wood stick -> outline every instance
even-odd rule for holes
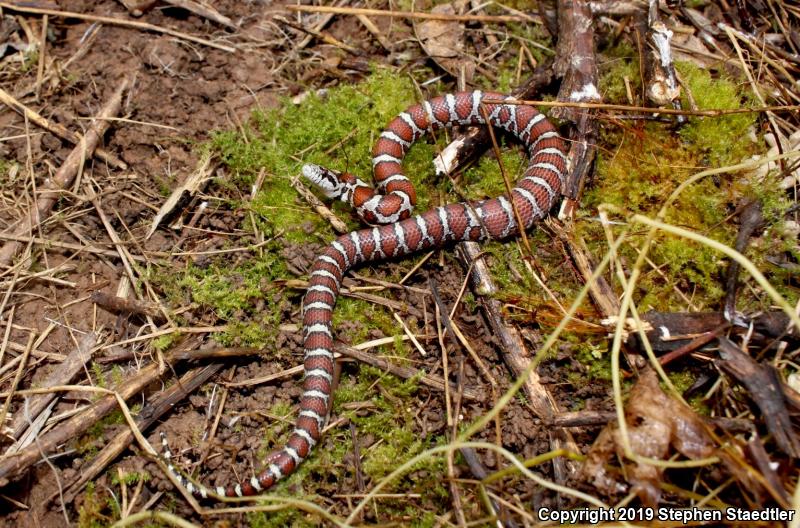
[[[559,101],[597,102],[602,99],[598,91],[598,71],[594,48],[593,17],[587,2],[575,2],[571,0],[558,0],[558,18],[559,34],[554,65],[556,75],[562,78],[562,82],[558,97]],[[568,155],[568,165],[572,169],[568,172],[564,188],[560,191],[567,199],[563,204],[558,218],[572,218],[579,202],[585,182],[591,169],[595,155],[598,124],[592,112],[580,112],[570,107],[562,106],[554,109],[551,113],[552,117],[573,122],[569,132],[570,148]]]
[[[344,222],[335,215],[336,214],[320,200],[300,181],[299,177],[295,177],[291,179],[291,184],[298,192],[309,204],[317,213],[330,223],[333,229],[340,234],[348,233],[350,230]]]
[[[37,442],[10,456],[0,458],[0,488],[8,485],[11,480],[19,476],[44,456],[50,455],[61,445],[77,437],[110,413],[118,408],[118,401],[114,395],[106,395],[92,404],[85,410],[64,422],[58,427],[39,437]],[[157,379],[163,372],[159,368],[159,362],[154,362],[144,367],[137,373],[126,380],[116,391],[124,401],[138,394]],[[192,348],[196,347],[200,340],[196,335],[192,339],[187,339],[181,349]],[[171,363],[175,359],[171,354],[165,358],[167,363]]]
[[[363,14],[359,14],[355,16],[361,23],[373,36],[386,51],[391,52],[392,48],[392,44],[370,18]]]
[[[131,84],[131,80],[127,78],[122,81],[113,94],[103,107],[87,133],[70,153],[62,165],[51,179],[39,188],[39,195],[36,203],[28,215],[20,224],[13,233],[19,236],[30,235],[50,214],[54,205],[60,196],[60,192],[70,186],[74,180],[88,153],[93,152],[111,123],[106,118],[115,116],[121,108],[123,94]],[[10,241],[0,248],[0,265],[9,265],[13,257],[22,246],[22,242]]]
[[[764,220],[762,211],[763,207],[760,199],[755,199],[743,205],[739,210],[740,224],[734,247],[740,253],[744,253],[748,245],[753,234],[762,228],[764,224]],[[738,262],[731,259],[726,275],[725,287],[726,293],[724,307],[725,318],[733,322],[737,316],[736,311],[736,300],[738,287],[737,283],[740,269]]]
[[[648,10],[643,8],[635,16],[637,30],[644,49],[640,50],[640,60],[644,65],[644,81],[646,97],[657,106],[671,105],[675,109],[681,110],[680,89],[672,59],[671,42],[672,33],[659,18],[659,6],[657,0],[649,0]],[[677,115],[677,124],[682,125],[688,121],[685,116]]]
[[[125,298],[99,291],[94,291],[91,295],[91,301],[109,311],[115,313],[127,315],[135,314],[147,317],[152,317],[155,322],[159,323],[163,323],[166,319],[160,307],[155,303],[145,300],[137,300]]]
[[[326,13],[331,13],[349,15],[386,16],[396,18],[467,22],[490,22],[501,23],[527,21],[532,21],[532,18],[521,15],[452,15],[422,12],[394,11],[375,9],[340,7],[320,6],[287,5],[286,8],[292,11]]]
[[[41,385],[43,387],[49,387],[69,384],[89,360],[93,349],[97,341],[97,336],[94,332],[85,335],[78,345],[72,351],[63,362],[59,364]],[[56,392],[32,397],[28,403],[27,417],[22,411],[18,412],[11,424],[12,436],[18,440],[29,426],[28,417],[33,419],[47,407],[57,397]]]
[[[77,146],[83,137],[71,131],[62,125],[50,121],[35,111],[26,106],[6,91],[0,88],[0,101],[19,113],[25,116],[32,122],[59,137]],[[94,155],[103,161],[112,166],[119,169],[126,170],[129,165],[100,146],[94,150]]]
[[[191,0],[164,0],[164,3],[184,9],[197,15],[208,19],[232,29],[238,29],[229,17],[223,15],[211,6],[202,4]]]
[[[213,363],[202,367],[193,369],[185,374],[175,383],[162,392],[144,407],[138,416],[136,422],[140,430],[145,431],[163,415],[173,409],[175,405],[200,386],[207,381],[223,367],[223,363]],[[65,502],[71,503],[77,494],[81,492],[85,483],[94,478],[102,471],[127,448],[131,445],[134,439],[133,434],[129,429],[125,429],[114,437],[93,459],[88,467],[82,468],[74,480],[65,486]],[[48,501],[52,500],[59,495],[54,494]]]
[[[161,223],[168,217],[173,214],[175,210],[199,193],[210,180],[215,167],[211,162],[212,158],[211,153],[206,153],[200,158],[197,165],[193,171],[171,194],[163,204],[151,222],[151,226],[145,237],[145,240],[149,239],[155,232]]]
[[[760,410],[768,429],[772,435],[775,442],[782,451],[795,459],[800,457],[800,440],[794,431],[779,376],[770,364],[761,365],[750,356],[725,337],[718,337],[720,347],[719,351],[720,357],[714,361],[715,365],[732,377],[740,384],[744,385]]]
[[[80,13],[48,9],[44,9],[14,5],[7,2],[0,2],[0,8],[22,13],[45,15],[50,15],[65,18],[71,18],[114,25],[170,35],[180,39],[186,40],[231,53],[235,52],[236,48],[220,44],[188,34],[174,30],[146,23],[112,17],[99,16]]]
[[[274,18],[281,23],[312,36],[323,42],[334,46],[354,55],[358,56],[362,54],[361,50],[345,43],[337,39],[329,33],[304,26],[300,24],[297,24],[283,17],[277,16]]]
[[[602,110],[629,112],[706,117],[720,117],[730,115],[750,113],[779,112],[795,112],[800,111],[800,105],[776,105],[729,109],[709,109],[685,110],[670,108],[655,108],[639,106],[587,102],[553,101],[522,99],[515,99],[500,100],[485,98],[484,103],[520,105],[526,105],[559,108],[559,107],[591,110],[595,109]]]
[[[550,229],[554,232],[562,243],[584,283],[591,278],[596,266],[582,240],[576,240],[574,230],[566,228],[559,222],[549,219],[545,220]],[[601,275],[589,284],[589,292],[593,302],[605,319],[619,314],[620,305],[617,296],[605,277]]]
[[[488,266],[482,257],[479,245],[471,241],[457,245],[457,253],[465,269],[471,269],[471,277],[473,288],[487,316],[488,321],[494,335],[498,337],[503,352],[502,357],[513,376],[518,377],[525,371],[531,360],[532,355],[528,350],[519,331],[514,327],[505,323],[503,316],[502,304],[497,298],[498,289],[491,277]],[[533,369],[522,387],[534,413],[545,423],[550,422],[561,412],[555,400],[541,380],[539,374]],[[569,431],[565,429],[555,427],[547,430],[552,449],[566,449],[578,452],[577,446]],[[574,463],[558,457],[552,461],[558,482],[565,482],[577,471]]]
[[[0,233],[0,240],[7,240],[19,242],[39,244],[49,248],[69,249],[78,252],[85,252],[110,257],[119,258],[119,254],[117,251],[98,248],[93,246],[86,246],[78,244],[54,240],[45,239],[38,237],[24,236],[12,234]],[[143,256],[132,255],[132,259],[142,262],[152,262],[154,261]],[[165,257],[170,255],[165,252],[157,252],[160,254],[152,253],[147,254]]]

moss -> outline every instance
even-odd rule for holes
[[[585,339],[585,336],[574,336],[573,334],[572,338],[576,343],[573,348],[574,353],[577,360],[588,369],[585,373],[575,372],[570,372],[569,377],[570,381],[573,385],[580,386],[588,380],[599,380],[607,382],[611,382],[611,376],[610,355],[606,353],[608,348],[607,343],[603,342],[598,343]]]
[[[177,342],[179,335],[178,333],[170,333],[158,337],[152,341],[152,347],[159,351],[163,352],[169,349]]]
[[[111,472],[111,483],[118,486],[124,482],[126,486],[130,486],[136,484],[141,481],[148,482],[152,477],[146,472],[125,472],[121,477],[118,471]]]
[[[604,53],[603,59],[599,64],[598,68],[600,75],[598,85],[599,91],[605,102],[628,103],[625,79],[628,79],[632,94],[635,98],[641,94],[641,77],[639,67],[638,54],[634,48],[625,41],[621,41],[618,45]]]
[[[108,385],[105,374],[102,367],[99,363],[92,362],[90,368],[91,371],[94,377],[94,381],[96,386],[103,389],[108,388]]]
[[[281,246],[276,242],[265,246],[265,251],[261,257],[243,261],[232,267],[217,263],[204,268],[192,265],[178,273],[171,271],[157,274],[152,278],[174,301],[175,305],[194,303],[202,310],[212,311],[217,319],[230,322],[228,331],[220,337],[221,343],[248,346],[262,346],[274,339],[281,321],[281,304],[288,294],[273,284],[289,276],[284,260],[280,255]],[[173,342],[174,337],[164,343],[159,343],[163,350]]]
[[[236,180],[250,184],[261,169],[265,170],[264,190],[252,203],[252,208],[263,228],[272,231],[279,227],[289,241],[308,242],[308,234],[300,228],[309,223],[326,235],[331,234],[328,226],[305,206],[297,203],[297,194],[290,182],[292,176],[298,175],[301,164],[307,162],[316,163],[367,177],[371,172],[371,163],[367,154],[377,134],[391,117],[416,99],[413,86],[409,79],[378,70],[364,84],[345,86],[331,90],[323,97],[312,95],[300,105],[294,105],[286,101],[279,109],[256,114],[246,142],[234,131],[215,134],[213,142],[223,161],[233,170]],[[422,154],[418,152],[408,157],[412,164],[415,157],[420,159]],[[324,153],[333,147],[333,151],[328,154]]]
[[[693,144],[705,154],[703,162],[713,167],[726,165],[739,162],[752,152],[752,144],[748,139],[750,129],[755,125],[756,113],[745,113],[718,117],[691,117],[688,125],[682,128],[679,133],[683,140]],[[733,80],[726,78],[713,78],[708,71],[686,62],[679,62],[675,64],[683,82],[689,86],[698,109],[732,109],[754,105],[754,100],[745,94]],[[688,100],[684,99],[684,106],[688,108]]]
[[[694,384],[696,378],[695,374],[684,371],[670,371],[668,376],[673,385],[676,389],[678,393],[683,393],[687,390]],[[669,392],[667,387],[661,387],[665,392]]]
[[[286,507],[288,508],[275,511],[261,512],[252,512],[247,514],[247,525],[251,528],[281,528],[289,526],[296,528],[311,528],[321,526],[320,521],[317,517],[297,509]]]
[[[337,304],[333,314],[333,327],[341,329],[340,335],[353,343],[364,341],[368,339],[371,330],[380,330],[387,335],[391,335],[397,332],[397,323],[384,307],[359,299],[344,297],[337,300]],[[352,323],[357,323],[343,328],[343,323]]]
[[[106,511],[107,503],[98,496],[94,482],[88,482],[83,498],[83,502],[78,511],[78,520],[77,524],[79,528],[99,528],[109,526],[117,519],[108,515]]]
[[[588,218],[600,203],[612,204],[625,215],[638,212],[653,217],[677,186],[690,176],[710,166],[715,167],[739,162],[753,152],[754,147],[747,134],[755,122],[752,113],[714,118],[691,118],[677,136],[661,123],[619,124],[615,127],[606,127],[601,133],[601,143],[613,146],[613,150],[601,150],[598,155],[596,185],[589,189],[584,200],[583,214]],[[639,287],[637,299],[640,309],[678,310],[686,308],[686,298],[691,297],[694,309],[714,309],[724,295],[721,278],[726,262],[721,255],[703,246],[676,238],[661,236],[648,255],[654,265],[646,265]],[[740,200],[757,193],[757,185],[737,175],[724,175],[718,178],[706,178],[687,188],[668,212],[667,221],[705,234],[725,244],[732,244],[737,227],[727,218]],[[678,68],[700,108],[736,108],[749,101],[736,84],[724,78],[712,79],[709,73],[689,65],[679,63]],[[578,231],[588,242],[593,254],[605,253],[605,238],[598,223],[583,221],[578,226]],[[620,74],[630,66],[611,67],[605,81],[609,93],[618,94]],[[621,249],[622,256],[633,261],[638,256],[632,246]],[[634,236],[632,244],[638,246],[639,238]]]

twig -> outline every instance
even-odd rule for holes
[[[112,257],[119,257],[118,251],[102,249],[94,247],[55,240],[51,240],[38,237],[23,236],[11,234],[0,233],[0,240],[9,240],[19,242],[39,244],[49,248],[56,248],[73,250],[77,252],[83,252]],[[133,255],[132,259],[143,262],[153,261],[143,256],[137,256]],[[156,253],[148,253],[148,255],[159,255],[165,257],[171,256],[165,252],[158,252]]]
[[[31,211],[13,233],[19,236],[28,235],[50,215],[52,209],[60,195],[60,191],[70,186],[86,158],[86,154],[93,152],[109,125],[105,117],[116,115],[120,110],[123,94],[130,85],[130,79],[125,78],[118,87],[112,96],[103,107],[87,133],[71,152],[53,177],[39,188],[39,196]],[[22,246],[21,242],[9,241],[0,248],[0,265],[8,265],[13,257]]]
[[[471,277],[473,289],[479,297],[480,302],[486,313],[492,331],[498,338],[503,351],[502,358],[515,377],[525,371],[533,355],[528,351],[518,330],[504,322],[502,304],[496,297],[498,290],[492,279],[484,259],[480,258],[480,247],[474,243],[458,244],[457,253],[465,269],[472,268]],[[523,387],[532,409],[539,418],[546,422],[553,419],[560,411],[554,399],[542,382],[538,373],[533,369]],[[561,428],[552,428],[547,431],[553,449],[562,448],[578,452],[577,447],[569,432]],[[558,482],[566,482],[576,469],[573,463],[557,457],[552,460]]]
[[[745,204],[740,213],[740,225],[735,242],[734,248],[740,253],[744,252],[753,234],[763,226],[764,220],[762,213],[762,206],[760,200],[756,199]],[[736,315],[737,282],[740,270],[740,266],[735,260],[731,260],[727,273],[725,284],[726,293],[724,307],[725,318],[734,323]]]
[[[560,240],[584,282],[589,281],[596,267],[583,243],[576,240],[574,231],[566,228],[559,222],[549,219],[545,222]],[[591,299],[605,319],[619,313],[619,301],[612,287],[604,277],[600,276],[589,284]]]
[[[48,15],[64,18],[71,18],[115,25],[153,32],[165,34],[231,53],[236,52],[235,48],[217,43],[198,37],[167,28],[162,27],[151,24],[113,17],[90,15],[81,13],[21,6],[16,5],[5,2],[0,2],[0,8],[8,9],[12,11],[31,14]]]
[[[557,75],[563,79],[557,100],[561,101],[578,102],[594,102],[602,100],[598,90],[598,71],[594,48],[593,16],[587,2],[576,2],[569,0],[557,0],[559,33],[554,68]],[[553,117],[567,120],[572,123],[569,134],[570,146],[567,163],[569,170],[561,192],[568,199],[563,202],[559,218],[572,218],[579,203],[583,188],[595,157],[598,123],[591,112],[579,112],[570,107],[562,106],[554,109],[551,113]]]
[[[658,106],[670,105],[674,108],[680,110],[680,87],[678,83],[672,58],[671,44],[672,32],[659,18],[659,8],[657,0],[649,0],[649,5],[647,9],[643,7],[637,14],[637,32],[645,42],[641,55],[641,61],[644,65],[644,76],[643,85],[648,99]],[[686,122],[685,117],[678,115],[678,125]]]
[[[19,452],[12,457],[0,459],[0,487],[7,486],[11,479],[18,476],[41,458],[41,456],[50,454],[62,444],[75,438],[119,406],[117,395],[123,400],[127,400],[140,392],[158,378],[162,373],[156,361],[144,367],[136,374],[124,382],[114,394],[105,395],[79,414],[74,416],[63,423],[58,427],[39,437],[36,445],[29,446]],[[195,348],[200,339],[195,338],[187,340],[181,348]],[[172,355],[167,355],[167,362],[173,359]]]
[[[784,395],[779,377],[770,365],[760,365],[756,361],[725,337],[719,337],[720,357],[715,364],[734,378],[741,384],[747,387],[749,393],[759,408],[767,426],[779,448],[791,457],[800,458],[800,441],[794,433],[790,416],[786,407]]]
[[[42,19],[42,25],[39,46],[39,55],[37,69],[35,98],[38,100],[40,95],[40,90],[45,68],[46,61],[47,41],[48,17],[46,14]]]
[[[0,101],[24,116],[32,122],[59,137],[70,142],[77,146],[83,138],[79,135],[71,131],[59,123],[55,123],[50,121],[35,111],[26,106],[6,91],[0,88]],[[119,169],[126,170],[128,165],[110,152],[101,147],[97,147],[94,151],[95,156],[112,166]]]
[[[155,232],[161,223],[168,217],[173,214],[176,209],[198,193],[210,180],[215,167],[211,165],[212,153],[206,152],[201,157],[192,173],[176,188],[173,191],[154,217],[151,223],[151,227],[145,237],[145,240],[149,239]]]
[[[385,50],[391,52],[393,47],[391,42],[386,37],[382,31],[376,26],[372,20],[365,15],[359,14],[355,16],[362,24],[373,36]]]
[[[82,339],[78,346],[74,348],[64,361],[59,364],[41,384],[44,387],[48,387],[70,383],[78,372],[88,363],[97,340],[97,334],[88,332]],[[27,413],[31,416],[36,416],[56,398],[55,392],[33,398],[28,404]],[[28,427],[28,419],[21,413],[11,422],[12,438],[19,439]]]
[[[91,301],[101,307],[113,313],[126,314],[133,314],[152,317],[155,322],[159,323],[163,323],[166,319],[160,308],[157,304],[144,300],[137,300],[129,299],[110,294],[100,291],[94,291],[91,295]]]
[[[232,29],[238,29],[229,17],[223,15],[209,5],[205,5],[191,0],[162,0],[167,4],[184,9],[197,15],[208,19]]]
[[[313,29],[319,31],[326,27],[333,19],[336,13],[326,13],[314,24]],[[314,37],[309,33],[302,41],[295,46],[295,50],[301,50],[305,48],[312,42]],[[337,3],[337,7],[344,5],[348,0],[339,0]]]
[[[150,8],[157,3],[157,0],[118,0],[128,11],[132,15],[137,17],[142,15],[144,10]]]
[[[34,348],[35,334],[34,332],[29,332],[28,341],[22,356],[19,356],[19,367],[12,383],[6,400],[0,410],[0,433],[3,433],[3,425],[6,421],[6,417],[13,397],[27,365],[27,360],[31,354],[31,350]]]
[[[520,15],[452,15],[421,12],[397,11],[393,11],[374,9],[341,7],[319,6],[288,5],[286,8],[292,11],[308,12],[331,13],[349,15],[384,16],[396,18],[417,19],[438,20],[442,21],[504,23],[510,22],[531,21],[531,17]]]
[[[320,30],[316,30],[302,25],[294,23],[282,17],[276,16],[276,20],[297,30],[311,35],[325,43],[332,45],[354,55],[358,56],[362,54],[361,50],[345,43],[337,39],[328,33]]]
[[[317,213],[330,223],[334,230],[340,234],[348,233],[350,230],[345,223],[341,220],[302,183],[299,179],[296,177],[291,179],[291,184],[295,189],[311,206]]]
[[[207,381],[223,367],[223,363],[213,363],[204,367],[194,369],[183,375],[180,379],[165,390],[157,394],[157,398],[145,405],[137,417],[136,423],[140,430],[146,430],[164,414],[171,411],[175,405]],[[90,465],[81,469],[75,480],[69,483],[65,495],[65,501],[71,503],[82,488],[85,483],[94,478],[101,472],[129,446],[133,440],[133,433],[127,429],[118,434],[93,458]]]
[[[800,111],[800,105],[782,105],[727,109],[682,110],[670,108],[654,108],[638,106],[586,102],[552,101],[521,99],[515,99],[497,100],[488,98],[483,101],[492,105],[497,103],[519,105],[527,105],[547,107],[560,107],[592,110],[593,109],[629,112],[676,115],[682,115],[704,117],[719,117],[737,114],[773,112],[795,112]]]

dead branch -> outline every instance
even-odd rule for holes
[[[175,383],[162,392],[157,393],[157,397],[146,405],[137,417],[136,423],[140,430],[145,431],[162,416],[170,411],[179,403],[223,368],[223,363],[213,363],[202,367],[196,368],[186,373]],[[93,459],[89,466],[81,469],[74,480],[65,485],[65,501],[71,503],[86,483],[98,475],[126,449],[130,446],[134,439],[134,435],[130,430],[126,429],[115,436]],[[47,502],[51,501],[58,495],[53,495]]]
[[[5,2],[0,2],[0,7],[11,11],[30,14],[48,15],[57,17],[78,19],[133,28],[146,31],[165,34],[231,53],[236,52],[235,48],[214,42],[191,35],[170,29],[142,22],[112,17],[99,16],[80,13],[49,9],[43,9],[12,4]]]
[[[590,282],[591,277],[595,270],[596,266],[582,240],[576,240],[574,231],[549,217],[545,222],[560,240],[584,283],[589,282],[589,293],[595,306],[605,319],[619,314],[620,307],[618,298],[610,284],[602,275],[595,280]]]
[[[514,377],[518,377],[525,371],[531,360],[532,355],[527,349],[520,333],[516,328],[506,323],[502,314],[502,305],[496,296],[498,289],[491,277],[488,266],[482,257],[479,245],[473,242],[459,243],[456,252],[465,269],[470,271],[472,288],[484,310],[493,334],[498,337],[502,351],[501,356]],[[547,422],[560,413],[557,403],[542,382],[537,372],[532,370],[523,386],[524,390],[532,409],[539,419]],[[555,427],[547,430],[552,449],[566,449],[577,452],[577,447],[569,432],[565,429]],[[574,463],[557,456],[553,461],[557,482],[566,482],[576,470]]]
[[[26,106],[0,87],[0,101],[19,113],[35,124],[61,138],[77,146],[82,140],[81,136],[71,131],[62,125],[50,121],[35,111]],[[101,147],[97,147],[92,154],[112,166],[119,169],[125,170],[129,167],[125,162]]]
[[[229,17],[225,16],[220,13],[210,5],[190,0],[162,0],[167,4],[184,9],[201,17],[206,18],[221,25],[225,26],[231,29],[238,29]]]
[[[92,332],[85,335],[78,345],[68,354],[66,359],[58,365],[46,379],[41,383],[41,387],[49,387],[70,384],[75,377],[85,366],[91,358],[94,347],[97,341],[97,334]],[[56,393],[31,396],[28,402],[23,404],[24,412],[22,409],[11,423],[12,437],[19,440],[29,427],[33,427],[35,422],[42,411],[57,397]]]
[[[100,291],[94,291],[91,295],[91,301],[103,308],[114,313],[129,315],[139,315],[147,317],[152,317],[155,322],[159,323],[163,323],[166,319],[161,309],[157,304],[144,300],[139,300],[129,299],[110,294]]]
[[[645,333],[655,353],[671,352],[685,346],[691,341],[699,338],[709,333],[716,333],[730,326],[723,312],[673,313],[652,311],[641,315],[641,319],[646,326]],[[767,344],[768,341],[787,336],[796,338],[798,334],[795,329],[789,327],[790,320],[783,311],[774,311],[754,315],[746,321],[752,322],[754,334],[750,338],[751,342]],[[631,333],[627,342],[627,346],[640,349],[644,346],[639,341],[638,333]],[[713,339],[708,339],[696,345],[697,349]]]
[[[598,73],[594,47],[593,17],[588,2],[573,0],[558,0],[558,17],[559,35],[554,66],[556,75],[563,79],[557,100],[573,102],[596,102],[601,99],[598,89]],[[564,107],[557,107],[550,113],[553,117],[570,121],[573,125],[570,129],[569,139],[571,146],[568,156],[568,176],[562,194],[568,198],[563,205],[559,218],[571,218],[575,209],[579,203],[583,187],[591,169],[595,156],[597,132],[597,124],[592,112],[581,112],[576,109]]]
[[[70,186],[87,156],[92,153],[108,128],[111,122],[108,118],[116,116],[119,112],[121,107],[123,94],[131,84],[131,79],[127,78],[122,81],[113,94],[103,107],[87,133],[70,153],[53,178],[40,186],[38,199],[28,215],[13,233],[18,236],[29,236],[49,215],[60,195],[61,191]],[[10,241],[0,248],[0,265],[9,265],[13,257],[22,246],[22,242]]]
[[[195,169],[170,195],[153,218],[150,229],[144,239],[149,239],[155,232],[159,225],[169,217],[174,214],[177,209],[186,203],[199,192],[203,189],[210,179],[214,169],[211,163],[212,157],[210,153],[205,153],[200,159]]]
[[[344,222],[335,215],[336,214],[320,200],[302,183],[298,177],[291,178],[291,184],[297,191],[309,204],[321,216],[330,223],[333,229],[339,234],[348,233],[350,230]]]
[[[115,395],[106,395],[92,404],[85,410],[62,423],[58,427],[39,437],[36,443],[29,446],[12,455],[0,457],[0,487],[4,487],[41,459],[42,456],[49,456],[61,445],[77,437],[119,406]],[[129,378],[116,391],[123,400],[127,400],[139,393],[163,374],[157,361],[144,367],[137,373]],[[199,344],[199,336],[193,336],[177,349],[194,348]],[[173,355],[168,355],[164,358],[167,364],[174,361]]]
[[[680,96],[680,87],[678,83],[672,58],[671,44],[672,32],[659,18],[658,0],[649,0],[648,9],[641,8],[636,15],[637,31],[640,43],[644,42],[640,51],[641,62],[644,66],[644,85],[647,98],[657,106],[664,106],[669,105],[676,109],[681,109]],[[686,122],[685,118],[679,115],[677,119],[679,125]]]
[[[533,17],[522,14],[516,15],[451,15],[435,13],[399,11],[359,8],[320,6],[288,5],[285,7],[291,11],[329,13],[351,15],[384,16],[396,18],[419,19],[466,22],[491,22],[498,23],[536,21]]]
[[[362,55],[362,51],[337,39],[327,32],[310,28],[300,24],[297,24],[283,17],[275,16],[275,20],[285,25],[312,36],[325,43],[339,48],[347,52],[357,56]]]
[[[752,235],[764,225],[764,219],[762,213],[762,206],[760,200],[756,199],[745,204],[740,211],[740,224],[735,243],[735,249],[740,253],[744,253]],[[740,269],[740,265],[732,258],[726,276],[725,286],[726,292],[724,308],[724,313],[727,319],[733,322],[736,315],[736,311],[737,281]]]
[[[740,384],[744,385],[760,410],[768,429],[780,449],[793,458],[800,458],[800,442],[793,430],[781,382],[775,370],[769,365],[760,364],[725,337],[719,337],[720,351],[720,357],[714,361],[715,365],[731,376]]]

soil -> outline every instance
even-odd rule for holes
[[[112,124],[102,145],[130,166],[127,170],[111,169],[95,158],[87,159],[79,186],[59,202],[56,215],[42,229],[48,239],[114,249],[96,206],[85,198],[90,187],[101,195],[100,205],[116,232],[126,240],[137,239],[138,252],[172,251],[180,234],[163,225],[149,240],[143,238],[166,195],[197,168],[201,145],[213,130],[241,128],[254,108],[275,108],[280,97],[342,82],[355,82],[365,74],[369,61],[392,61],[353,17],[337,17],[327,29],[333,36],[363,43],[364,53],[335,75],[330,71],[342,63],[331,47],[312,42],[314,64],[299,60],[296,50],[282,46],[281,30],[272,19],[276,12],[288,17],[280,2],[219,0],[212,5],[240,27],[234,31],[183,10],[158,4],[137,20],[114,0],[65,0],[39,3],[61,10],[147,22],[237,48],[231,53],[166,35],[107,24],[100,27],[88,51],[57,78],[43,86],[38,101],[30,96],[23,101],[44,116],[73,130],[95,114],[124,78],[134,72],[134,84],[120,112],[127,120]],[[36,347],[19,387],[37,387],[58,365],[57,359],[73,350],[85,329],[106,328],[110,343],[138,336],[141,322],[98,309],[88,297],[97,290],[115,294],[128,275],[119,258],[32,246],[38,269],[62,267],[57,282],[31,279],[18,284],[9,301],[14,309],[9,341],[25,345],[29,335],[46,336]],[[3,489],[1,526],[62,526],[69,522],[106,524],[113,519],[81,517],[121,490],[113,475],[146,470],[152,477],[140,489],[131,509],[168,509],[200,525],[209,521],[196,514],[154,463],[132,446],[61,508],[59,490],[91,463],[93,454],[127,426],[105,423],[100,437],[83,436]],[[159,433],[166,433],[183,469],[204,456],[200,479],[211,485],[234,482],[263,459],[261,434],[266,423],[277,432],[289,427],[292,417],[275,417],[264,412],[278,403],[294,406],[300,393],[298,377],[285,377],[275,382],[226,391],[225,409],[213,439],[197,452],[196,424],[210,419],[207,412],[212,395],[211,382],[183,401],[144,433],[153,446],[160,446]],[[1,108],[0,121],[0,158],[19,162],[17,197],[30,198],[24,167],[31,167],[39,183],[59,167],[73,145],[33,127],[7,108]],[[486,402],[463,401],[461,421],[475,420],[492,406],[490,382],[498,395],[508,387],[511,378],[479,313],[462,308],[459,321],[494,379],[486,380],[480,368],[458,350],[451,358],[451,370],[463,362],[464,385],[487,395]],[[231,360],[212,381],[243,381],[280,372],[297,364],[302,354],[299,334],[288,327],[279,333],[274,347],[281,355]],[[503,411],[500,434],[504,447],[525,458],[550,450],[546,431],[522,400],[516,399]],[[212,196],[220,187],[207,188],[213,212],[203,216],[191,236],[181,242],[186,251],[209,251],[232,241],[212,234],[237,231],[245,213],[229,210]],[[96,29],[88,21],[59,17],[49,17],[47,56],[63,64],[80,49],[88,31]],[[415,435],[449,435],[442,393],[421,388],[412,401],[416,409]],[[441,268],[434,257],[408,285],[424,288],[434,279],[449,306],[456,301],[463,279],[463,269],[449,256]],[[98,355],[127,358],[116,361],[117,375],[125,379],[153,360],[139,344],[111,346]],[[335,514],[346,515],[351,505],[345,495],[362,493],[352,475],[331,488],[324,504]],[[36,79],[36,66],[1,75],[0,87],[12,94],[21,93]],[[571,388],[558,361],[545,373],[567,409],[572,404]],[[0,231],[18,221],[26,207],[7,194],[0,209]],[[292,266],[304,273],[320,246],[311,244],[302,248],[288,247]],[[529,483],[522,482],[505,491],[525,505],[544,500]],[[417,313],[432,313],[432,304],[423,305],[418,295],[402,292],[390,295]],[[605,390],[583,386],[580,400],[591,400],[592,409],[608,408]],[[41,32],[41,18],[7,11],[4,25],[22,20],[36,36]],[[84,405],[91,397],[75,391],[56,406],[54,415]],[[439,353],[413,359],[431,375],[443,375]],[[193,326],[224,324],[209,313],[193,313],[190,306],[184,316]],[[283,306],[284,325],[298,324],[299,296]],[[183,365],[161,377],[165,387],[191,366]],[[355,376],[360,365],[345,361],[340,377]],[[245,515],[226,515],[226,525],[248,524]],[[489,470],[500,467],[493,454],[479,455]],[[375,440],[356,431],[362,454]],[[495,427],[489,427],[474,439],[495,441]],[[456,476],[473,478],[466,463],[458,462]],[[578,431],[579,445],[587,446],[595,433]],[[177,257],[168,265],[184,267],[190,257]],[[5,372],[0,385],[8,390],[12,377]],[[411,32],[400,23],[396,41]],[[143,398],[158,393],[160,385],[145,390]],[[414,45],[394,53],[421,53]],[[316,449],[332,449],[329,437]],[[107,365],[108,384],[113,385],[113,370]],[[244,237],[232,243],[245,246],[250,241]],[[15,401],[11,409],[15,414],[23,411]],[[370,520],[405,522],[378,516]],[[216,345],[206,338],[200,348]],[[128,500],[137,485],[128,485]],[[88,381],[87,371],[75,383]],[[376,18],[382,28],[390,22]]]

